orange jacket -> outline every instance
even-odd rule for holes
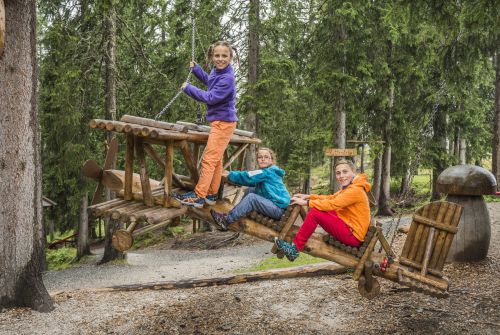
[[[336,210],[337,214],[352,230],[353,234],[358,240],[363,241],[368,229],[370,222],[370,211],[368,198],[366,192],[370,192],[371,185],[366,178],[366,174],[363,173],[356,176],[351,184],[344,189],[339,191],[332,195],[317,195],[311,194],[309,201],[309,207],[324,211]]]

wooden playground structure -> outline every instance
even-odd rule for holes
[[[124,171],[111,169],[112,163],[118,150],[117,140],[111,143],[102,169],[94,161],[87,161],[84,166],[83,174],[99,182],[90,209],[94,218],[106,218],[120,221],[124,227],[114,233],[112,241],[115,248],[123,252],[131,247],[134,237],[165,227],[179,225],[181,216],[186,215],[196,220],[212,221],[208,205],[201,209],[183,206],[172,197],[173,192],[183,193],[194,188],[199,177],[199,165],[202,147],[206,142],[211,128],[185,122],[169,123],[126,115],[119,121],[95,119],[90,121],[90,127],[123,134],[126,138]],[[304,248],[304,252],[354,269],[352,277],[358,284],[358,290],[362,296],[371,299],[380,293],[380,285],[376,277],[384,278],[408,287],[413,290],[437,297],[447,297],[449,283],[443,274],[443,268],[462,213],[462,206],[442,201],[429,203],[415,212],[401,255],[397,258],[382,232],[382,226],[372,222],[363,244],[359,248],[347,247],[329,235],[314,233]],[[230,225],[228,229],[251,235],[270,242],[277,236],[288,241],[292,240],[299,228],[296,224],[300,224],[307,214],[307,208],[299,206],[290,206],[279,221],[254,212]],[[234,165],[237,170],[242,170],[245,155],[249,146],[262,143],[253,133],[236,129],[224,156],[223,168],[230,170]],[[244,197],[245,187],[222,184],[217,203],[210,208],[226,213]],[[164,173],[163,181],[149,179],[146,155],[156,162]],[[174,169],[174,148],[181,152],[188,176],[176,173]],[[104,187],[116,193],[116,199],[100,203],[99,196]],[[281,258],[285,255],[278,252],[273,243],[272,252]],[[134,174],[134,166],[139,170]]]

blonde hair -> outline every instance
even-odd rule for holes
[[[335,163],[335,168],[336,170],[337,166],[345,164],[346,165],[347,165],[355,172],[357,171],[357,167],[356,166],[351,160],[344,159],[340,159],[336,162]]]
[[[210,45],[207,51],[206,58],[207,56],[207,63],[211,63],[212,61],[213,54],[215,47],[220,46],[224,46],[228,48],[229,49],[231,58],[233,58],[235,53],[235,49],[229,42],[225,41],[218,41]]]
[[[276,156],[275,152],[271,149],[266,147],[259,147],[256,152],[256,156],[258,156],[258,153],[261,151],[265,151],[269,152],[273,164],[276,164]]]

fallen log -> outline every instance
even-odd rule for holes
[[[201,279],[191,279],[175,281],[168,281],[139,284],[119,285],[97,289],[83,289],[80,291],[103,292],[139,291],[144,290],[162,290],[185,289],[200,287],[218,286],[238,284],[269,280],[294,278],[305,277],[310,277],[341,274],[347,272],[349,268],[330,262],[287,268],[269,270],[217,277]],[[51,294],[52,297],[65,293],[64,291]]]

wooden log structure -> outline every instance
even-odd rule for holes
[[[121,220],[127,226],[113,234],[113,246],[123,252],[131,247],[134,237],[158,229],[179,224],[181,215],[187,215],[196,220],[213,221],[208,207],[200,209],[183,206],[171,196],[173,192],[185,192],[193,187],[199,177],[199,154],[201,145],[206,143],[211,128],[182,122],[173,124],[125,115],[120,121],[95,119],[90,121],[90,127],[124,134],[126,138],[125,171],[113,170],[103,170],[90,163],[86,166],[86,174],[116,192],[119,198],[89,207],[95,217],[103,216]],[[436,296],[445,296],[449,285],[447,279],[442,278],[442,270],[462,213],[461,206],[446,202],[433,202],[419,209],[415,212],[401,256],[397,259],[383,236],[380,226],[371,226],[362,245],[357,248],[344,245],[332,237],[314,233],[304,247],[304,252],[354,269],[353,279],[358,281],[358,291],[369,300],[379,294],[380,286],[375,276],[394,281],[418,291]],[[231,224],[228,229],[245,233],[270,242],[276,237],[291,241],[300,227],[293,225],[299,216],[304,220],[308,209],[301,206],[290,206],[284,213],[279,221],[266,217],[259,213],[253,212]],[[248,146],[252,144],[260,144],[260,140],[245,131],[235,131],[230,140],[230,145],[236,146],[229,156],[226,150],[224,168],[228,168],[237,158],[240,165]],[[220,212],[227,212],[240,201],[245,189],[239,186],[226,185],[221,199],[211,208]],[[146,154],[160,165],[165,175],[162,182],[150,179],[146,163]],[[190,177],[176,174],[173,169],[174,147],[180,149]],[[154,149],[151,144],[165,146],[164,159]],[[381,244],[384,253],[374,251],[377,241]],[[273,245],[272,251],[283,257]],[[133,172],[134,165],[139,168],[138,174]],[[387,262],[388,257],[396,259],[391,263]],[[232,203],[227,199],[234,196]]]

